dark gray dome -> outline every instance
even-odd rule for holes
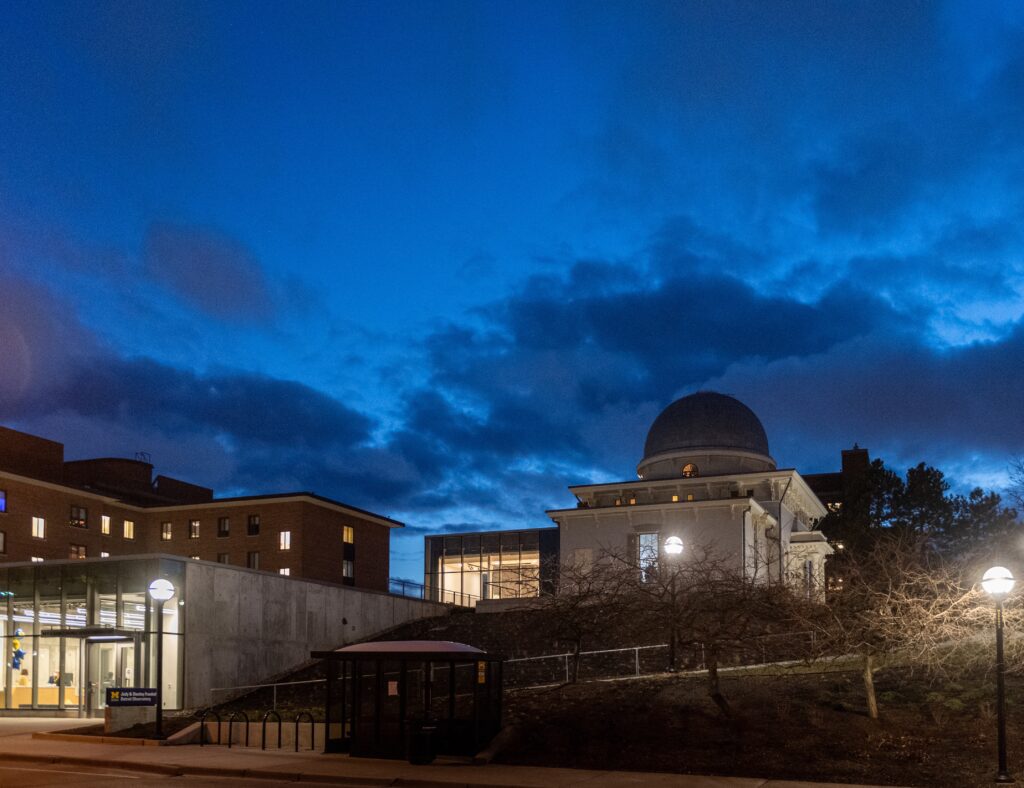
[[[769,456],[769,449],[766,434],[761,422],[751,409],[733,397],[710,391],[701,391],[676,400],[663,410],[653,423],[647,435],[644,453],[645,459],[667,452],[700,448],[711,449],[733,449]]]

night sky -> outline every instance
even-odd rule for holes
[[[762,417],[776,461],[807,473],[839,469],[839,451],[857,442],[898,470],[925,459],[964,485],[1005,485],[1007,460],[1024,445],[1024,4],[884,2],[613,2],[40,3],[5,2],[0,13],[0,423],[65,442],[69,458],[149,452],[159,472],[212,486],[222,495],[307,489],[401,519],[411,526],[392,540],[393,575],[421,579],[424,532],[548,525],[544,510],[573,504],[565,485],[633,478],[649,423],[672,398],[704,388],[734,394]]]

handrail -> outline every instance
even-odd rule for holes
[[[222,719],[218,712],[212,709],[206,709],[200,717],[200,747],[204,746],[205,730],[206,732],[205,724],[207,716],[212,714],[217,720],[217,740],[216,744],[220,746],[221,740],[221,727]]]
[[[315,750],[315,722],[311,712],[304,711],[297,714],[296,715],[294,723],[295,737],[295,752],[299,752],[299,724],[303,717],[307,717],[311,727],[311,749]]]
[[[228,738],[228,748],[230,749],[232,745],[232,727],[235,719],[240,716],[245,720],[245,746],[249,747],[249,719],[246,713],[242,711],[237,711],[233,713],[229,719]]]
[[[270,709],[263,716],[262,721],[261,750],[265,750],[266,744],[266,729],[268,717],[273,714],[276,717],[278,726],[278,742],[277,746],[279,750],[282,745],[282,730],[283,726],[280,714],[276,710]]]

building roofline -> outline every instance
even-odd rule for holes
[[[216,498],[206,502],[179,504],[173,504],[139,507],[144,510],[156,512],[192,508],[216,508],[217,506],[249,501],[286,502],[293,500],[299,500],[309,502],[346,513],[353,513],[389,528],[404,528],[405,524],[398,520],[328,498],[309,491],[290,492]]]
[[[573,492],[577,490],[586,491],[599,490],[603,488],[640,487],[646,487],[667,482],[694,483],[744,476],[770,476],[776,474],[788,475],[795,473],[799,475],[795,468],[779,468],[771,470],[749,471],[714,475],[687,477],[673,477],[666,479],[643,479],[595,484],[571,485],[567,488]]]
[[[558,530],[557,526],[539,526],[541,527],[519,528],[511,528],[497,529],[482,531],[462,531],[442,532],[431,534],[424,534],[424,539],[437,538],[442,538],[448,536],[457,536],[461,537],[470,536],[482,536],[491,534],[518,533],[533,531],[554,531]]]
[[[307,491],[221,498],[215,498],[209,501],[193,503],[142,505],[128,502],[120,498],[85,488],[35,478],[0,470],[0,477],[84,496],[130,510],[142,512],[156,512],[202,508],[215,508],[219,505],[248,501],[265,500],[269,501],[302,500],[344,513],[353,513],[381,525],[391,528],[401,528],[406,526],[403,522],[353,506]]]
[[[578,515],[582,516],[598,512],[619,511],[626,512],[640,510],[647,510],[670,507],[714,508],[724,506],[742,506],[755,507],[762,513],[767,515],[773,519],[777,519],[762,503],[753,498],[726,498],[706,499],[698,501],[669,501],[606,507],[575,507],[571,508],[546,510],[546,514],[554,520],[554,515]]]

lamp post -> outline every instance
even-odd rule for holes
[[[683,542],[679,536],[669,536],[665,541],[663,548],[671,567],[670,571],[671,619],[669,650],[669,672],[675,672],[677,668],[676,648],[677,634],[676,609],[677,604],[676,593],[676,576],[678,568],[676,562],[683,549]]]
[[[982,580],[982,587],[996,601],[996,655],[997,701],[998,751],[998,770],[995,783],[1013,783],[1014,779],[1009,775],[1007,764],[1004,673],[1005,669],[1003,643],[1003,601],[1015,585],[1012,573],[1006,567],[996,566],[986,571]]]
[[[163,740],[162,721],[163,648],[163,609],[165,602],[172,598],[175,592],[175,588],[171,582],[162,578],[152,581],[148,588],[149,595],[157,603],[157,637],[156,660],[156,713],[154,738]]]

